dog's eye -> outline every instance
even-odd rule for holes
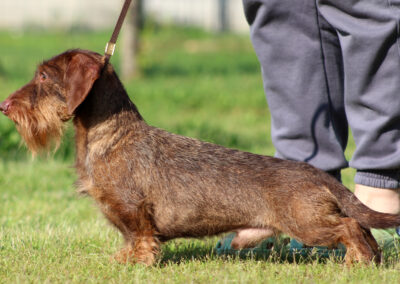
[[[47,78],[47,74],[43,72],[41,72],[39,76],[41,82],[44,82]]]

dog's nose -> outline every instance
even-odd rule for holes
[[[7,114],[9,110],[11,103],[9,100],[7,100],[3,101],[0,105],[0,111],[4,113],[2,114]]]

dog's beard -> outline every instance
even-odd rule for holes
[[[31,111],[27,108],[20,108],[9,115],[10,119],[14,121],[17,129],[29,150],[31,151],[34,156],[39,152],[50,152],[52,149],[57,150],[59,146],[64,130],[64,126],[63,122],[58,115],[56,111],[49,111],[38,106],[35,110]]]

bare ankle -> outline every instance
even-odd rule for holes
[[[370,208],[376,211],[385,213],[396,214],[400,213],[400,189],[388,189],[371,187],[359,184],[355,184],[355,194],[358,199],[364,204]]]

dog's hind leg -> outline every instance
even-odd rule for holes
[[[355,261],[368,263],[372,261],[376,255],[377,244],[370,233],[363,229],[361,227],[355,219],[345,217],[347,218],[341,218],[342,222],[340,226],[340,232],[338,232],[338,241],[345,245],[347,250],[346,254],[345,259],[346,264],[351,264]]]
[[[377,264],[381,263],[381,251],[377,242],[373,236],[370,230],[371,229],[368,229],[362,228],[363,233],[365,238],[372,250],[374,254],[374,260]]]

